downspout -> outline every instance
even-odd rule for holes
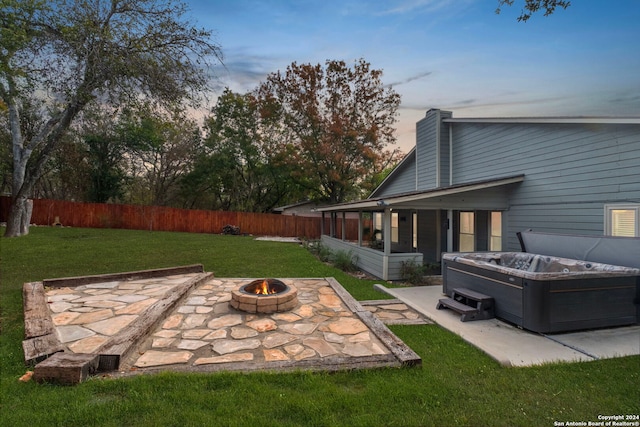
[[[344,241],[346,240],[346,212],[343,211],[342,213],[341,224],[341,240]]]

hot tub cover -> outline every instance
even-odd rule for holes
[[[545,233],[528,230],[518,233],[523,252],[567,258],[635,268],[640,268],[640,238],[608,236],[589,236]]]

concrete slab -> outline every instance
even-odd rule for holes
[[[296,237],[288,237],[268,236],[259,236],[261,237],[257,237],[253,240],[262,241],[271,241],[275,242],[294,243],[301,243],[300,239]]]
[[[640,325],[607,329],[550,335],[544,335],[523,330],[505,322],[495,319],[467,322],[461,322],[459,314],[449,310],[436,310],[438,299],[444,297],[441,286],[433,286],[398,288],[387,288],[382,285],[373,285],[379,290],[395,297],[444,328],[460,336],[466,341],[483,351],[503,365],[510,366],[527,366],[557,362],[576,362],[640,354]]]
[[[570,333],[549,335],[549,338],[570,347],[578,349],[597,358],[612,358],[640,354],[640,325],[632,326]]]

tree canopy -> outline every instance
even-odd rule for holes
[[[397,151],[388,151],[388,147],[395,144],[394,127],[396,113],[401,98],[392,88],[384,86],[381,81],[382,71],[371,68],[369,63],[360,58],[351,68],[343,61],[327,60],[325,66],[292,63],[284,73],[278,72],[271,74],[256,92],[262,118],[279,124],[280,137],[278,150],[286,155],[282,157],[292,169],[294,178],[311,192],[311,198],[332,203],[337,203],[361,197],[372,190],[370,178],[386,168],[389,162],[397,159]]]
[[[211,31],[195,27],[186,17],[187,8],[183,2],[171,0],[113,0],[108,2],[80,0],[0,0],[0,104],[6,107],[11,135],[13,163],[12,186],[12,204],[5,236],[16,236],[28,232],[28,198],[47,161],[77,116],[91,103],[125,104],[141,99],[154,102],[168,109],[196,104],[209,81],[208,67],[221,59],[221,48],[211,40]],[[40,119],[32,132],[26,133],[25,118],[28,106]]]
[[[544,16],[549,16],[555,12],[556,8],[560,7],[564,9],[568,8],[570,6],[571,2],[567,0],[525,0],[524,6],[517,20],[521,22],[527,22],[532,16],[532,15],[544,9]],[[501,12],[503,6],[513,6],[516,0],[498,0],[498,6],[496,10],[497,15]]]
[[[276,150],[274,142],[282,135],[278,132],[274,132],[268,120],[262,120],[256,98],[251,93],[239,94],[227,89],[219,98],[209,117],[205,121],[204,149],[191,173],[187,174],[182,182],[184,198],[190,206],[227,210],[251,212],[268,212],[280,205],[298,201],[305,197],[305,193],[292,178],[291,169],[282,159],[283,153]]]

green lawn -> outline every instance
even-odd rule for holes
[[[57,277],[117,272],[201,263],[218,277],[334,277],[358,300],[385,298],[371,288],[374,281],[358,280],[320,262],[298,245],[255,241],[248,237],[115,230],[32,228],[29,236],[13,239],[0,238],[0,328],[0,426],[211,426],[215,425],[278,426],[455,426],[553,426],[554,422],[597,421],[599,415],[636,414],[640,412],[640,356],[574,364],[559,364],[527,368],[504,368],[454,335],[434,325],[396,326],[390,328],[424,359],[422,368],[385,369],[334,373],[261,373],[165,374],[117,379],[94,379],[73,387],[18,382],[18,378],[25,372],[21,343],[23,338],[22,283]]]

